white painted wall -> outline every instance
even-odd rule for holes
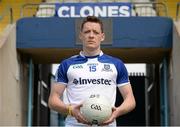
[[[4,126],[17,125],[15,126],[25,125],[26,113],[26,109],[27,109],[23,103],[25,103],[25,100],[24,102],[23,98],[27,97],[23,95],[23,93],[28,91],[23,91],[22,83],[21,85],[20,82],[20,77],[19,66],[17,58],[16,43],[16,27],[14,23],[13,25],[9,25],[5,30],[0,36],[0,126]]]
[[[172,58],[170,60],[170,82],[169,91],[170,109],[170,125],[180,126],[180,22],[174,22],[173,35],[173,43],[172,54]]]

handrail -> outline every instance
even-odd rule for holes
[[[132,4],[132,9],[138,7],[136,8],[143,7],[151,7],[156,9],[156,10],[160,9],[157,7],[163,7],[164,11],[163,9],[164,15],[164,16],[168,16],[168,12],[166,4],[162,2],[131,2]],[[32,10],[33,6],[35,9],[35,6],[37,10],[38,8],[38,6],[42,4],[45,5],[55,5],[55,3],[39,3],[41,4],[37,3],[39,4],[32,3],[28,3],[26,4],[25,4],[21,6],[21,13],[20,11],[21,18],[24,17],[24,10],[25,8],[29,8],[29,6]],[[157,6],[157,5],[161,5],[162,6]],[[153,6],[150,6],[151,5]]]
[[[5,11],[4,9],[3,11],[1,17],[0,15],[0,20],[1,20],[6,16],[7,16],[9,12],[10,21],[9,22],[11,25],[13,22],[13,11],[11,7],[6,7]]]
[[[24,3],[21,7],[20,12],[20,17],[23,18],[24,16],[24,9],[28,6],[38,6],[40,4],[27,3],[25,5]]]
[[[24,9],[28,7],[34,8],[32,7],[38,7],[35,9],[38,9],[39,5],[42,5],[40,4],[45,5],[56,5],[53,3],[26,3],[28,4],[23,4],[21,7],[20,13],[20,17],[23,18],[24,16]]]
[[[176,21],[178,21],[179,13],[180,2],[177,3],[176,12]]]
[[[163,2],[131,2],[132,4],[132,8],[134,8],[139,5],[139,6],[144,7],[151,7],[148,5],[152,5],[152,7],[155,7],[155,5],[162,5],[163,8],[164,6],[164,10],[165,16],[168,16],[168,12],[166,4]]]

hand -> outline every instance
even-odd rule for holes
[[[111,124],[113,121],[114,123],[115,118],[116,120],[117,114],[116,116],[117,112],[117,108],[115,107],[112,108],[112,113],[109,119],[100,124],[100,126],[103,126]]]
[[[74,116],[79,123],[87,124],[90,125],[90,124],[83,116],[80,111],[80,107],[82,107],[82,104],[78,104],[80,105],[71,105],[72,107],[72,116]]]

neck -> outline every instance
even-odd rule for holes
[[[101,50],[100,49],[92,51],[90,50],[83,49],[83,54],[86,56],[95,56],[100,54]]]

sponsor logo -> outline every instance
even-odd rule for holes
[[[97,63],[88,63],[87,66],[97,66],[99,64]]]
[[[78,84],[78,80],[76,79],[74,79],[73,82],[76,86]]]
[[[77,84],[81,85],[94,84],[107,85],[111,85],[111,82],[113,81],[106,79],[102,78],[96,79],[84,79],[80,78],[78,79],[74,79],[73,82],[75,85],[79,85]]]

